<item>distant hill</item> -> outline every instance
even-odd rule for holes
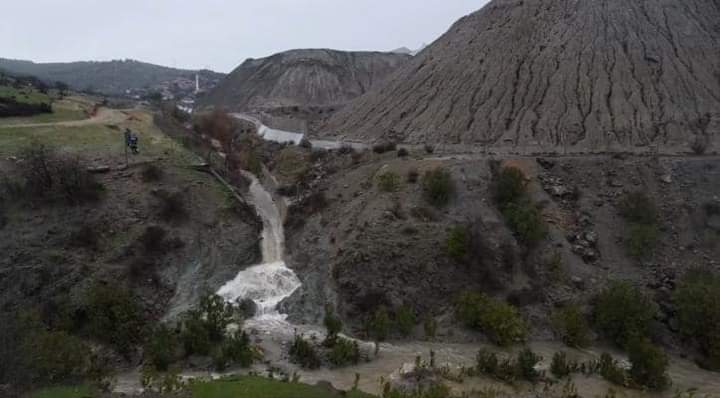
[[[657,149],[670,152],[690,150],[690,145],[710,145],[710,141],[720,142],[720,11],[717,1],[703,0],[664,1],[660,0],[561,1],[493,0],[481,10],[459,20],[448,32],[406,64],[381,87],[349,104],[333,116],[323,131],[369,141],[389,140],[406,142],[488,146],[513,151],[615,151]]]
[[[329,106],[343,104],[368,91],[412,58],[407,55],[378,52],[348,52],[324,49],[302,49],[289,51],[258,59],[248,59],[231,73],[213,90],[208,93],[201,101],[201,105],[220,106],[237,110],[264,109],[288,106]]]
[[[84,62],[58,63],[36,63],[29,61],[0,58],[0,68],[10,73],[18,75],[31,75],[48,82],[62,82],[77,90],[89,90],[112,95],[123,94],[128,90],[138,90],[155,87],[176,79],[193,79],[196,73],[200,74],[201,84],[207,81],[216,81],[222,78],[223,74],[205,70],[198,71],[177,69],[131,60],[120,60],[97,62],[92,61]]]

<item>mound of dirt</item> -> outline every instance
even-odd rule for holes
[[[212,105],[237,110],[245,110],[274,108],[286,106],[329,106],[342,104],[365,93],[404,63],[411,58],[407,55],[376,52],[346,52],[322,49],[309,49],[288,51],[260,59],[249,59],[237,68],[201,101],[201,105],[207,106]]]
[[[595,152],[654,148],[667,152],[690,151],[694,144],[717,150],[720,124],[720,6],[713,0],[668,1],[664,0],[623,1],[561,0],[548,2],[537,0],[494,0],[481,10],[461,19],[442,37],[409,62],[381,87],[355,101],[336,114],[322,129],[328,135],[342,135],[369,141],[389,139],[419,144],[432,143],[467,145],[518,152],[544,151]]]

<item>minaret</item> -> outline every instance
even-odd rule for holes
[[[195,92],[196,94],[199,93],[200,89],[199,78],[199,74],[196,74],[196,85]]]

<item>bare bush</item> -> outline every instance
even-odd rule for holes
[[[160,218],[166,221],[172,221],[182,219],[187,215],[187,212],[184,203],[183,197],[181,192],[170,192],[163,190],[159,190],[155,194],[159,201],[159,214]]]
[[[149,164],[144,166],[141,173],[142,180],[145,182],[156,182],[162,179],[163,175],[163,172],[161,168],[154,164]]]
[[[34,143],[21,152],[22,163],[20,165],[20,171],[23,179],[21,191],[32,198],[39,198],[47,200],[62,199],[68,203],[79,204],[98,200],[103,189],[102,185],[96,182],[93,176],[87,169],[79,157],[73,156],[61,155],[51,148],[43,144]]]

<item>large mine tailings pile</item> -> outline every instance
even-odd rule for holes
[[[201,104],[218,106],[236,110],[245,110],[289,106],[327,106],[343,104],[365,93],[410,59],[409,55],[375,52],[348,52],[329,50],[292,50],[261,59],[249,59],[237,68],[203,99]]]
[[[491,148],[524,151],[547,150],[580,152],[584,151],[657,150],[668,152],[688,151],[697,140],[716,149],[720,131],[720,1],[711,0],[495,0],[481,10],[458,21],[449,31],[400,70],[380,88],[358,99],[333,117],[323,130],[335,134],[368,140],[391,139],[414,143],[472,144]]]

